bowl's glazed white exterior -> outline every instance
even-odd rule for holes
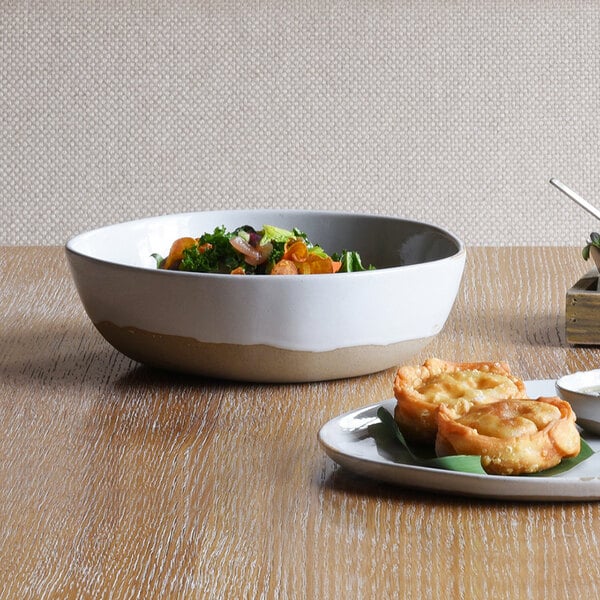
[[[577,424],[586,430],[600,436],[600,369],[576,372],[560,377],[556,383],[556,389],[559,396],[563,399],[569,402],[576,415]]]
[[[367,374],[401,364],[418,351],[442,329],[455,300],[463,272],[466,252],[462,243],[450,233],[431,225],[389,217],[318,211],[233,210],[166,215],[104,227],[72,238],[66,245],[67,256],[84,308],[95,326],[115,348],[134,359],[154,366],[225,379],[281,382],[322,380]],[[156,269],[151,253],[166,255],[173,240],[182,236],[196,237],[221,225],[231,229],[248,224],[260,229],[265,223],[287,228],[298,227],[328,251],[358,250],[365,264],[376,264],[377,270],[348,274],[292,276],[240,276],[162,271]]]

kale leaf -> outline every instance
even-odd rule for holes
[[[199,240],[199,245],[188,248],[183,252],[183,257],[179,270],[210,273],[229,273],[236,268],[240,266],[244,267],[248,273],[248,265],[246,264],[243,256],[234,249],[230,242],[231,237],[236,234],[226,232],[225,227],[217,227],[212,234],[208,233],[203,234]],[[211,244],[207,250],[202,246],[206,244]]]

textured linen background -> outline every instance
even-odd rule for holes
[[[105,224],[163,213],[208,209],[259,207],[307,208],[382,213],[424,220],[449,228],[469,244],[580,244],[599,223],[547,183],[554,175],[600,206],[599,138],[600,128],[600,3],[575,1],[455,2],[330,1],[198,2],[176,0],[145,2],[0,1],[0,139],[1,244],[63,243],[70,235]]]

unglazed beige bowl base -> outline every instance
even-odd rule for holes
[[[405,341],[383,346],[372,345],[343,348],[321,352],[292,351],[265,345],[242,345],[222,343],[206,343],[187,337],[154,333],[131,327],[121,327],[105,320],[94,325],[108,342],[132,359],[150,366],[215,378],[223,378],[244,381],[284,383],[331,380],[368,374],[401,364],[422,349],[433,337]]]

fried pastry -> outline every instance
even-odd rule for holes
[[[411,441],[434,444],[437,431],[437,413],[440,405],[450,406],[458,414],[465,414],[472,406],[508,398],[526,398],[526,393],[523,381],[512,375],[508,364],[500,362],[476,362],[454,363],[431,357],[421,366],[403,366],[398,369],[394,383],[394,393],[397,401],[394,417],[400,429],[407,439]]]
[[[577,456],[580,450],[580,436],[575,424],[575,415],[569,403],[556,397],[541,397],[536,399],[509,399],[472,407],[466,414],[458,415],[452,408],[441,405],[437,415],[438,429],[435,448],[438,456],[461,454],[481,456],[481,463],[486,473],[500,475],[514,475],[539,472],[559,464],[563,458]]]

